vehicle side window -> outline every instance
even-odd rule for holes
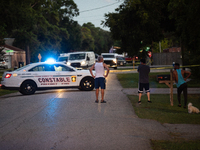
[[[29,71],[55,71],[55,69],[51,66],[53,65],[40,65],[36,66],[30,69]]]
[[[54,70],[53,65],[45,65],[45,71],[55,71],[55,68]]]
[[[55,71],[72,71],[72,69],[71,68],[64,65],[56,64],[54,66]]]

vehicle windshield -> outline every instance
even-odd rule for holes
[[[85,53],[80,53],[82,54],[70,54],[69,59],[70,60],[78,60],[85,59]]]
[[[102,55],[104,59],[105,58],[115,58],[115,55]]]
[[[58,61],[68,61],[68,57],[59,57]]]

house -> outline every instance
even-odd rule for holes
[[[172,48],[163,49],[163,52],[181,52],[181,47],[170,47]]]
[[[9,38],[5,38],[5,45],[3,47],[4,49],[3,50],[5,53],[5,59],[7,60],[8,64],[8,68],[18,68],[23,66],[26,65],[26,52],[22,49],[12,46],[12,44],[14,40],[15,39]]]

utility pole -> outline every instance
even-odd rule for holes
[[[159,48],[161,54],[161,42],[159,40]]]

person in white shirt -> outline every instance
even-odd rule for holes
[[[104,63],[103,62],[103,58],[102,56],[98,56],[98,62],[97,62],[90,68],[90,72],[93,78],[95,78],[95,84],[96,94],[96,98],[95,102],[98,103],[99,88],[101,87],[101,103],[106,103],[106,101],[104,99],[104,91],[106,87],[105,84],[105,79],[108,75],[109,74],[109,70],[108,66]],[[92,71],[94,68],[96,72],[96,74],[94,75]],[[105,69],[107,70],[107,71],[105,76],[105,72],[104,68]]]

